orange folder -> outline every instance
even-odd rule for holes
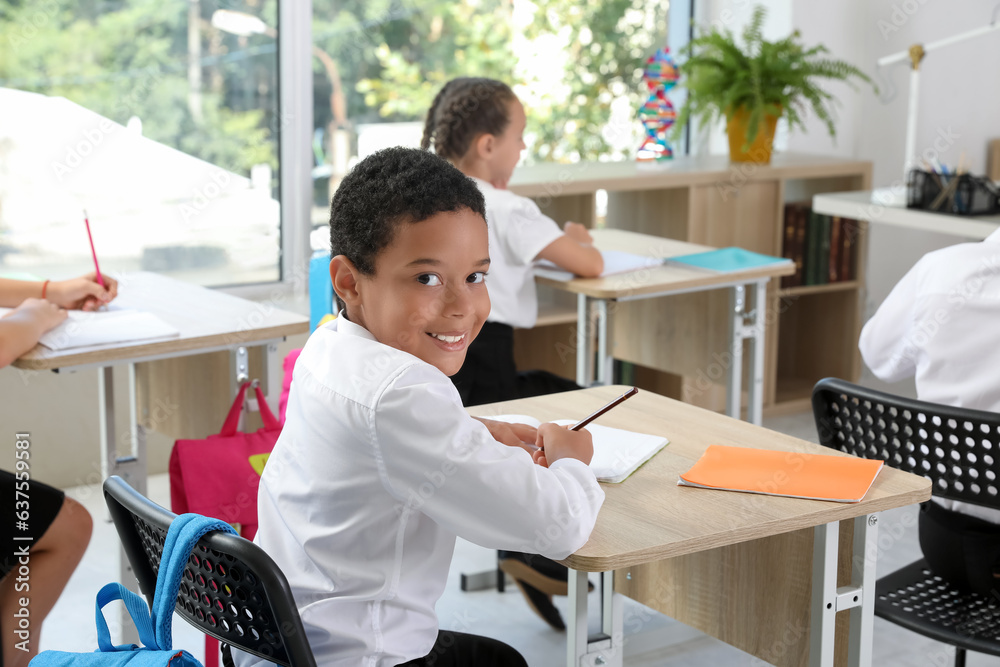
[[[678,485],[841,502],[858,502],[864,497],[883,465],[883,461],[862,459],[851,456],[821,455],[716,445],[711,445],[697,462],[686,472],[680,475]]]

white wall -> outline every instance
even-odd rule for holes
[[[830,84],[827,89],[841,101],[835,112],[837,137],[834,141],[816,118],[807,119],[807,129],[776,140],[777,150],[836,155],[873,161],[875,187],[887,186],[902,180],[906,114],[910,72],[903,63],[877,71],[875,63],[879,57],[907,49],[913,43],[928,43],[989,24],[997,0],[964,0],[961,4],[947,0],[763,0],[770,11],[765,33],[770,37],[786,34],[789,28],[799,29],[806,44],[824,43],[834,57],[853,63],[875,79],[881,91],[877,97],[868,86],[855,90],[843,83]],[[966,166],[975,173],[984,173],[987,141],[1000,136],[1000,31],[927,54],[921,68],[920,108],[917,131],[917,154],[933,150],[943,162],[955,166],[964,152]],[[952,235],[912,231],[873,224],[870,236],[866,316],[872,314],[902,275],[926,252],[966,240]],[[699,25],[720,23],[738,32],[751,14],[754,0],[707,0],[700,2],[696,20]],[[725,143],[716,139],[711,144],[713,152],[725,151]],[[942,136],[953,138],[942,144]]]
[[[873,161],[875,187],[887,186],[902,180],[909,77],[908,65],[900,64],[878,70],[874,63],[880,57],[907,49],[911,44],[933,42],[988,24],[997,1],[993,0],[966,0],[960,3],[943,0],[846,0],[834,3],[793,0],[793,21],[807,43],[823,42],[837,56],[856,64],[875,78],[880,88],[879,97],[866,90],[859,94],[839,86],[830,86],[844,96],[838,124],[838,141],[834,145],[814,120],[808,132],[790,136],[789,150],[853,156]],[[917,133],[917,155],[929,151],[938,155],[941,161],[954,167],[964,153],[965,165],[975,173],[985,173],[986,142],[1000,136],[1000,31],[928,53],[922,64]],[[906,271],[926,252],[966,240],[952,235],[910,231],[874,224],[870,235],[867,315],[871,314]]]

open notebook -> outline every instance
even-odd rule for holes
[[[844,456],[800,453],[718,445],[711,445],[691,468],[680,476],[677,485],[840,502],[859,502],[865,495],[883,466],[883,461]]]
[[[637,469],[668,444],[668,440],[662,437],[603,426],[592,423],[584,427],[593,435],[594,453],[590,466],[598,480],[602,482],[617,483],[622,482]],[[490,419],[512,423],[522,423],[536,427],[541,424],[538,420],[526,415],[503,415],[488,417]],[[562,425],[572,425],[577,423],[573,420],[557,420],[553,422]]]
[[[151,313],[133,309],[119,308],[113,304],[96,312],[68,311],[68,318],[59,325],[43,335],[39,342],[46,347],[55,351],[106,344],[135,342],[155,339],[176,337],[181,334],[177,329]],[[0,308],[0,318],[13,309]]]
[[[613,250],[602,250],[601,252],[604,262],[604,270],[601,277],[662,265],[664,259],[656,257],[651,257]],[[575,277],[572,273],[559,268],[554,264],[546,260],[541,260],[535,264],[534,272],[536,276],[541,276],[557,280],[569,280]]]

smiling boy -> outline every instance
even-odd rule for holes
[[[258,541],[287,576],[318,664],[373,667],[434,665],[525,666],[516,650],[495,640],[439,629],[434,606],[443,591],[457,535],[486,547],[537,551],[540,535],[545,539],[544,555],[561,560],[582,546],[588,538],[605,495],[588,466],[593,451],[590,435],[547,424],[538,427],[536,444],[544,446],[544,454],[498,443],[484,424],[468,416],[448,375],[457,372],[491,308],[484,278],[490,264],[483,198],[475,184],[443,159],[419,150],[395,148],[383,150],[361,161],[343,181],[331,205],[331,280],[343,308],[340,317],[312,334],[295,366],[285,426],[265,469],[260,485]],[[259,660],[241,653],[238,665],[256,664]]]

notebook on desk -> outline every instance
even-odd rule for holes
[[[681,474],[677,485],[732,491],[849,503],[861,501],[873,483],[884,463],[879,460],[862,459],[851,456],[824,455],[716,445],[711,445],[687,472]]]
[[[601,254],[604,261],[604,270],[600,277],[624,273],[641,269],[654,267],[662,264],[664,260],[658,257],[650,257],[621,251],[607,250],[602,250]],[[546,260],[542,260],[536,263],[534,271],[536,276],[541,276],[557,280],[569,280],[575,277],[571,272],[561,269],[554,264]]]
[[[732,272],[772,265],[783,264],[792,264],[792,260],[785,258],[761,254],[737,247],[728,247],[700,253],[667,258],[668,262],[686,265],[718,272]]]
[[[604,426],[592,423],[585,427],[593,436],[594,454],[590,466],[599,482],[618,483],[623,481],[642,465],[668,444],[668,440],[663,437]],[[527,415],[502,415],[488,418],[498,421],[527,424],[537,428],[541,422]],[[562,425],[573,425],[575,420],[555,420],[554,423]]]
[[[44,334],[39,341],[44,346],[55,351],[117,343],[130,343],[149,340],[178,337],[181,332],[152,313],[133,309],[119,308],[113,304],[104,309],[92,312],[69,310],[67,319],[57,326]],[[0,318],[9,313],[12,309],[0,308]]]

